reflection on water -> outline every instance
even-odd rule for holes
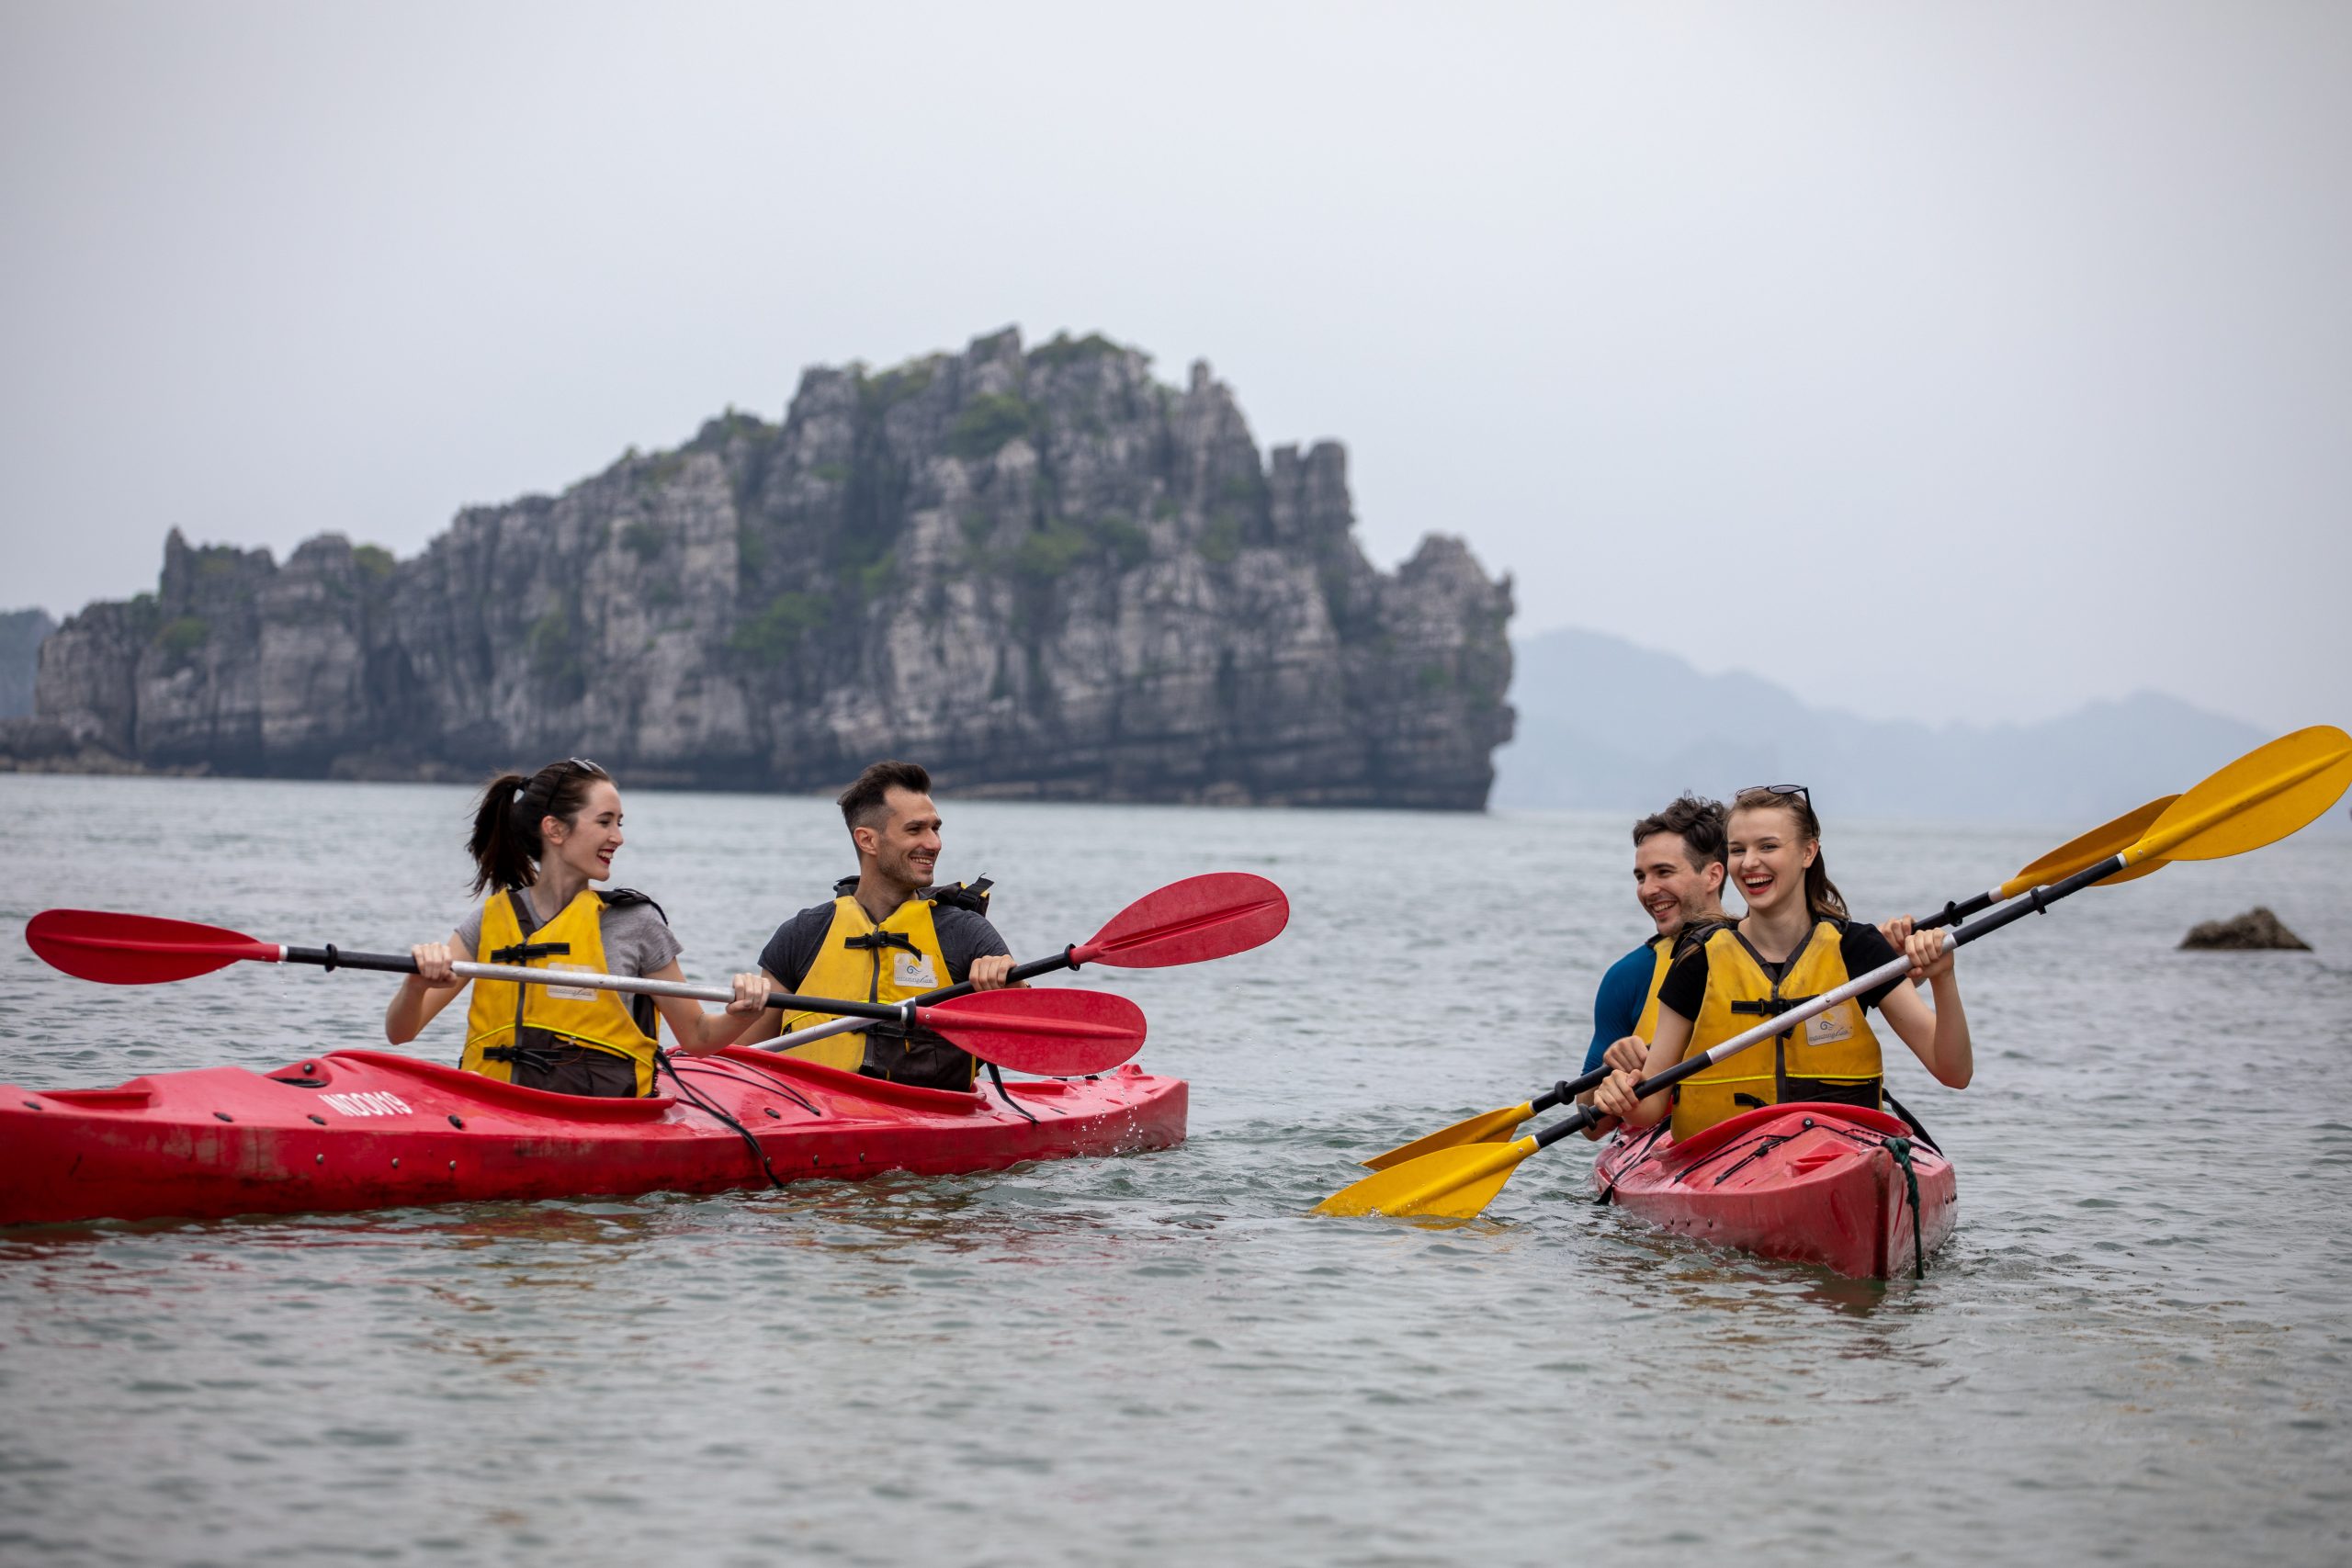
[[[1081,938],[1142,889],[1217,864],[1266,870],[1291,890],[1295,925],[1275,947],[1213,968],[1086,974],[1146,1007],[1148,1066],[1193,1079],[1193,1140],[1175,1151],[976,1176],[802,1182],[780,1191],[16,1231],[0,1249],[0,1561],[314,1562],[360,1555],[474,1562],[1441,1562],[1554,1559],[1569,1532],[1638,1558],[1684,1551],[1755,1562],[1954,1560],[2308,1562],[2342,1558],[2352,1240],[2337,1222],[2352,1177],[2350,840],[2176,868],[1970,949],[1962,961],[1980,1049],[1978,1087],[1955,1097],[1894,1072],[1961,1167],[1962,1224],[1924,1281],[1858,1282],[1665,1238],[1589,1200],[1586,1145],[1531,1158],[1478,1220],[1442,1226],[1306,1217],[1363,1156],[1547,1086],[1581,1055],[1583,998],[1635,936],[1613,820],[961,806],[952,814],[949,871],[997,874],[1001,921],[1023,953]],[[246,967],[173,987],[106,989],[66,982],[28,959],[15,929],[48,904],[161,909],[265,936],[384,949],[443,931],[460,909],[459,869],[411,848],[453,841],[462,791],[254,784],[1,779],[0,1026],[14,1077],[47,1088],[225,1061],[266,1067],[376,1034],[381,978]],[[626,880],[663,898],[698,976],[724,973],[839,872],[826,802],[634,794]],[[1940,904],[2066,836],[1851,829],[1838,843],[1840,885],[1866,911]],[[2320,951],[2190,964],[2170,950],[2188,923],[2267,902]],[[190,832],[140,830],[166,804]]]

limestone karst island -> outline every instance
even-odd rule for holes
[[[1374,570],[1357,545],[1341,446],[1259,450],[1231,391],[1196,364],[1181,389],[1153,378],[1148,355],[1093,335],[1027,347],[1009,330],[876,375],[858,367],[806,371],[781,426],[729,411],[674,451],[629,455],[561,493],[469,510],[412,560],[324,533],[277,565],[268,552],[168,540],[156,592],[85,607],[42,643],[32,716],[0,726],[0,767],[194,769],[250,775],[447,779],[571,750],[593,755],[633,783],[791,790],[832,788],[877,754],[920,755],[957,795],[1479,809],[1487,802],[1493,749],[1509,737],[1510,583],[1488,578],[1458,538],[1433,534],[1392,574]]]

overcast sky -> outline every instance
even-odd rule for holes
[[[1343,439],[1366,548],[1385,565],[1442,528],[1518,579],[1520,633],[1577,624],[1781,681],[1808,699],[1878,716],[2029,720],[2147,686],[2275,727],[2352,717],[2352,8],[2344,5],[1589,6],[443,6],[0,4],[0,604],[74,608],[153,586],[164,530],[279,551],[324,528],[413,553],[463,505],[561,489],[630,446],[673,446],[729,403],[779,418],[804,366],[949,350],[990,329],[1100,331],[1149,351],[1170,381],[1201,356],[1235,388],[1261,443]]]

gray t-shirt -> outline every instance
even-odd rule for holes
[[[650,900],[605,908],[600,915],[600,931],[608,973],[629,977],[644,977],[662,969],[680,956],[684,949]],[[479,904],[459,921],[456,932],[480,963],[492,961],[481,952],[483,909]],[[542,922],[526,889],[514,893],[518,904],[518,914],[526,932]]]

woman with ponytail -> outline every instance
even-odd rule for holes
[[[626,888],[598,891],[623,840],[621,800],[609,774],[591,761],[566,758],[527,776],[510,773],[491,781],[477,807],[468,847],[475,866],[472,892],[489,896],[446,942],[415,945],[418,974],[404,980],[386,1010],[386,1034],[396,1046],[413,1039],[469,983],[452,975],[452,962],[489,963],[669,980],[683,979],[676,962],[682,949],[650,897]],[[723,1012],[707,1013],[691,998],[639,997],[633,1005],[622,993],[555,984],[476,981],[459,1066],[496,1079],[559,1092],[606,1097],[650,1095],[657,1053],[656,1010],[687,1054],[705,1055],[736,1040],[765,1011],[766,977],[752,970],[734,976],[734,998]]]
[[[1753,1107],[1803,1100],[1881,1107],[1883,1095],[1879,1044],[1864,1012],[1873,1008],[1940,1083],[1964,1089],[1973,1076],[1973,1049],[1950,953],[1940,952],[1941,932],[1914,931],[1909,916],[1889,922],[1884,931],[1852,919],[1825,865],[1818,820],[1804,785],[1769,785],[1741,791],[1725,822],[1728,886],[1746,900],[1747,914],[1682,950],[1660,987],[1655,1040],[1630,1038],[1610,1047],[1611,1078],[1593,1093],[1595,1108],[1643,1127],[1671,1112],[1678,1141]],[[1636,1084],[1898,956],[1897,941],[1913,964],[1909,979],[1931,987],[1933,1008],[1903,981],[1887,982],[1645,1100],[1634,1094]]]

